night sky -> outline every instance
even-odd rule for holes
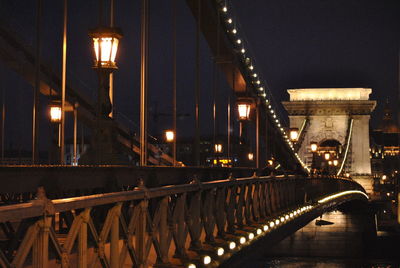
[[[256,0],[244,1],[228,1],[229,10],[239,29],[239,36],[245,40],[246,49],[254,56],[257,71],[268,84],[277,104],[288,99],[287,88],[324,87],[370,87],[374,90],[371,99],[378,100],[378,107],[373,116],[372,127],[378,123],[384,102],[388,97],[393,108],[398,108],[398,63],[400,23],[400,1],[380,0],[282,0],[278,1]],[[172,126],[172,118],[168,115],[171,110],[172,65],[171,14],[170,0],[151,0],[150,47],[150,103],[151,122],[149,130],[153,135],[159,135],[162,130]],[[115,89],[117,118],[135,131],[139,122],[140,45],[140,1],[116,0],[116,26],[120,26],[124,34],[117,60],[119,68],[115,75]],[[68,82],[78,87],[87,95],[95,99],[97,84],[95,72],[91,69],[92,59],[90,41],[87,35],[89,29],[98,26],[98,0],[83,1],[69,0],[68,48]],[[178,113],[189,114],[178,121],[178,128],[182,137],[193,135],[195,61],[195,21],[185,2],[178,0],[178,26],[177,30],[178,68]],[[0,87],[5,90],[7,111],[6,128],[6,145],[15,149],[30,149],[30,127],[32,98],[32,88],[1,61],[0,66]],[[61,73],[62,1],[43,0],[43,58],[52,65],[57,72]],[[23,1],[1,0],[0,5],[0,17],[31,46],[35,45],[35,1]],[[204,39],[201,43],[201,122],[202,134],[212,134],[212,104],[213,65],[212,56]],[[217,99],[219,106],[219,130],[221,134],[226,132],[226,104],[229,90],[221,74],[217,73]],[[40,127],[41,135],[40,148],[47,148],[51,132],[46,113],[48,101],[47,97],[41,97],[42,120]],[[72,130],[70,124],[67,128],[67,137],[71,136]]]

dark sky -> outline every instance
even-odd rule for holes
[[[319,87],[371,87],[373,91],[371,98],[378,101],[377,111],[373,117],[380,117],[383,101],[388,97],[393,108],[398,107],[398,60],[400,33],[400,1],[382,0],[303,0],[299,1],[287,0],[273,1],[253,0],[251,1],[235,1],[234,6],[258,63],[272,90],[278,100],[288,99],[285,89],[290,88]]]
[[[286,88],[325,87],[370,87],[374,90],[371,98],[378,101],[378,108],[373,117],[373,126],[381,115],[382,104],[387,97],[393,107],[398,107],[398,62],[400,23],[400,1],[382,0],[244,0],[228,1],[231,14],[239,29],[239,34],[245,41],[246,48],[255,57],[257,71],[267,83],[277,103],[288,98]],[[135,129],[134,124],[138,124],[140,68],[140,1],[116,0],[116,25],[122,28],[124,35],[117,59],[120,68],[115,74],[116,109],[120,120]],[[156,112],[168,115],[171,109],[171,0],[151,0],[150,49],[150,105],[152,116]],[[69,0],[68,81],[73,83],[89,96],[94,98],[97,90],[96,74],[91,68],[91,48],[87,30],[98,25],[97,0],[80,1]],[[178,102],[178,112],[191,114],[179,120],[178,129],[183,137],[193,134],[193,98],[195,71],[195,22],[184,1],[178,1]],[[6,90],[7,115],[6,128],[6,143],[28,148],[30,143],[30,128],[32,87],[11,71],[4,63],[0,63],[0,86]],[[43,57],[60,73],[61,57],[62,1],[43,0]],[[0,16],[31,45],[35,44],[35,0],[16,1],[2,0],[0,4]],[[212,134],[212,118],[211,113],[213,74],[212,56],[206,42],[201,40],[201,81],[202,134]],[[221,134],[226,132],[226,102],[229,90],[221,74],[217,73],[217,99],[220,107],[218,124]],[[48,99],[42,96],[41,147],[46,148],[51,133],[46,114]],[[150,126],[150,132],[155,135],[172,126],[171,117],[161,115]],[[73,134],[70,125],[66,136]]]

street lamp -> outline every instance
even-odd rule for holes
[[[165,137],[167,142],[173,142],[175,137],[174,131],[170,130],[166,130],[165,133]]]
[[[317,151],[318,147],[318,143],[316,142],[311,142],[310,145],[311,150],[313,153]]]
[[[88,164],[121,164],[125,162],[118,153],[118,147],[115,143],[116,137],[114,128],[115,124],[110,117],[112,109],[112,104],[110,100],[110,74],[117,69],[116,58],[118,47],[122,34],[118,28],[108,27],[97,27],[89,32],[89,37],[91,38],[93,50],[93,67],[96,71],[98,75],[99,85],[97,97],[96,110],[97,123],[92,137],[93,141],[93,145],[83,158],[83,163]]]
[[[104,27],[99,27],[89,32],[89,35],[92,39],[94,52],[95,56],[94,63],[94,68],[105,69],[117,69],[115,60],[118,49],[119,42],[122,37],[120,30],[116,28]]]
[[[61,123],[61,118],[62,114],[61,107],[60,103],[56,102],[54,102],[49,105],[50,122],[51,121],[53,123]]]
[[[217,143],[219,144],[214,144],[214,152],[217,153],[222,153],[223,148],[222,145],[222,144]]]
[[[299,133],[299,129],[297,128],[290,128],[289,136],[291,141],[294,142],[296,142],[298,139]]]
[[[248,159],[251,161],[253,161],[254,157],[254,154],[252,153],[248,153]]]
[[[239,120],[244,121],[248,120],[250,119],[251,103],[249,100],[243,99],[239,99],[237,103],[238,108],[238,112]]]

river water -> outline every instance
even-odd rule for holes
[[[321,218],[312,221],[304,227],[269,250],[265,255],[253,260],[249,266],[253,268],[281,267],[286,268],[303,268],[310,267],[327,268],[380,267],[384,268],[400,267],[400,240],[398,236],[389,235],[383,232],[377,232],[377,228],[374,214],[363,211],[353,211],[349,212],[339,211],[334,211],[324,214]]]

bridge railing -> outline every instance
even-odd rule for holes
[[[34,267],[87,267],[88,263],[94,267],[120,267],[124,264],[132,264],[136,267],[146,267],[157,264],[161,266],[170,264],[183,265],[190,263],[202,262],[205,255],[218,259],[218,255],[215,251],[216,246],[228,251],[232,241],[239,244],[239,236],[278,214],[339,190],[354,189],[359,187],[351,180],[324,178],[301,178],[294,176],[281,177],[253,177],[204,182],[194,180],[188,184],[150,188],[145,188],[142,182],[133,190],[128,191],[52,200],[47,198],[42,187],[37,194],[37,198],[31,202],[0,207],[0,221],[2,242],[0,253],[0,264],[4,267],[22,267],[30,265]]]

